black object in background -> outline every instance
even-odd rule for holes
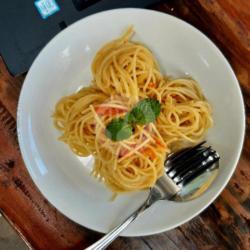
[[[72,23],[84,17],[97,12],[110,9],[128,7],[137,7],[144,8],[161,1],[153,0],[20,0],[0,0],[0,53],[7,66],[7,67],[12,75],[17,75],[26,72],[39,52],[50,39],[63,29]]]

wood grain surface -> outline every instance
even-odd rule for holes
[[[154,236],[135,238],[118,238],[108,249],[146,249],[160,250],[167,249],[241,249],[245,250],[250,249],[250,130],[250,0],[176,0],[174,1],[166,1],[153,7],[153,8],[179,17],[194,25],[212,39],[225,55],[234,69],[240,83],[244,96],[247,118],[247,127],[244,148],[237,170],[227,186],[217,200],[202,213],[189,222],[173,230]],[[0,210],[16,229],[31,248],[45,250],[82,249],[97,240],[101,235],[86,229],[72,222],[57,211],[40,193],[32,181],[26,169],[21,156],[17,140],[16,129],[16,115],[18,99],[24,76],[14,78],[9,75],[2,60],[0,60]]]

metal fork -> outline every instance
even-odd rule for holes
[[[154,187],[150,189],[148,197],[144,203],[122,223],[116,227],[91,246],[85,249],[88,250],[103,250],[115,239],[119,236],[121,232],[143,212],[153,204],[160,200],[187,201],[196,198],[205,192],[212,183],[218,173],[219,163],[219,154],[209,146],[209,147],[204,146],[205,141],[193,147],[185,149],[179,152],[173,154],[168,157],[165,162],[165,169],[166,173],[158,179]]]

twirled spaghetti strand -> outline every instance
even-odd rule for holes
[[[123,36],[107,44],[98,51],[93,61],[92,66],[93,81],[91,86],[84,88],[69,96],[64,97],[57,103],[53,117],[56,128],[63,134],[59,138],[71,147],[71,151],[80,156],[94,155],[95,163],[93,170],[93,175],[103,181],[113,192],[118,193],[145,189],[153,186],[158,178],[163,174],[165,156],[170,152],[198,142],[203,139],[207,131],[213,124],[210,107],[196,81],[192,79],[173,79],[164,77],[159,70],[158,64],[150,50],[141,44],[130,41],[133,31],[131,26]],[[105,135],[105,129],[107,125],[113,118],[122,117],[140,100],[146,98],[156,98],[161,104],[161,113],[155,122],[144,125],[136,125],[130,138],[120,141],[113,141]]]

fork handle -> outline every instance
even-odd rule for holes
[[[117,226],[99,240],[90,246],[85,249],[86,250],[102,250],[104,249],[115,240],[126,227],[132,222],[142,213],[153,204],[157,201],[155,198],[154,200],[150,194],[149,195],[146,201],[134,212],[123,222],[119,225]]]

